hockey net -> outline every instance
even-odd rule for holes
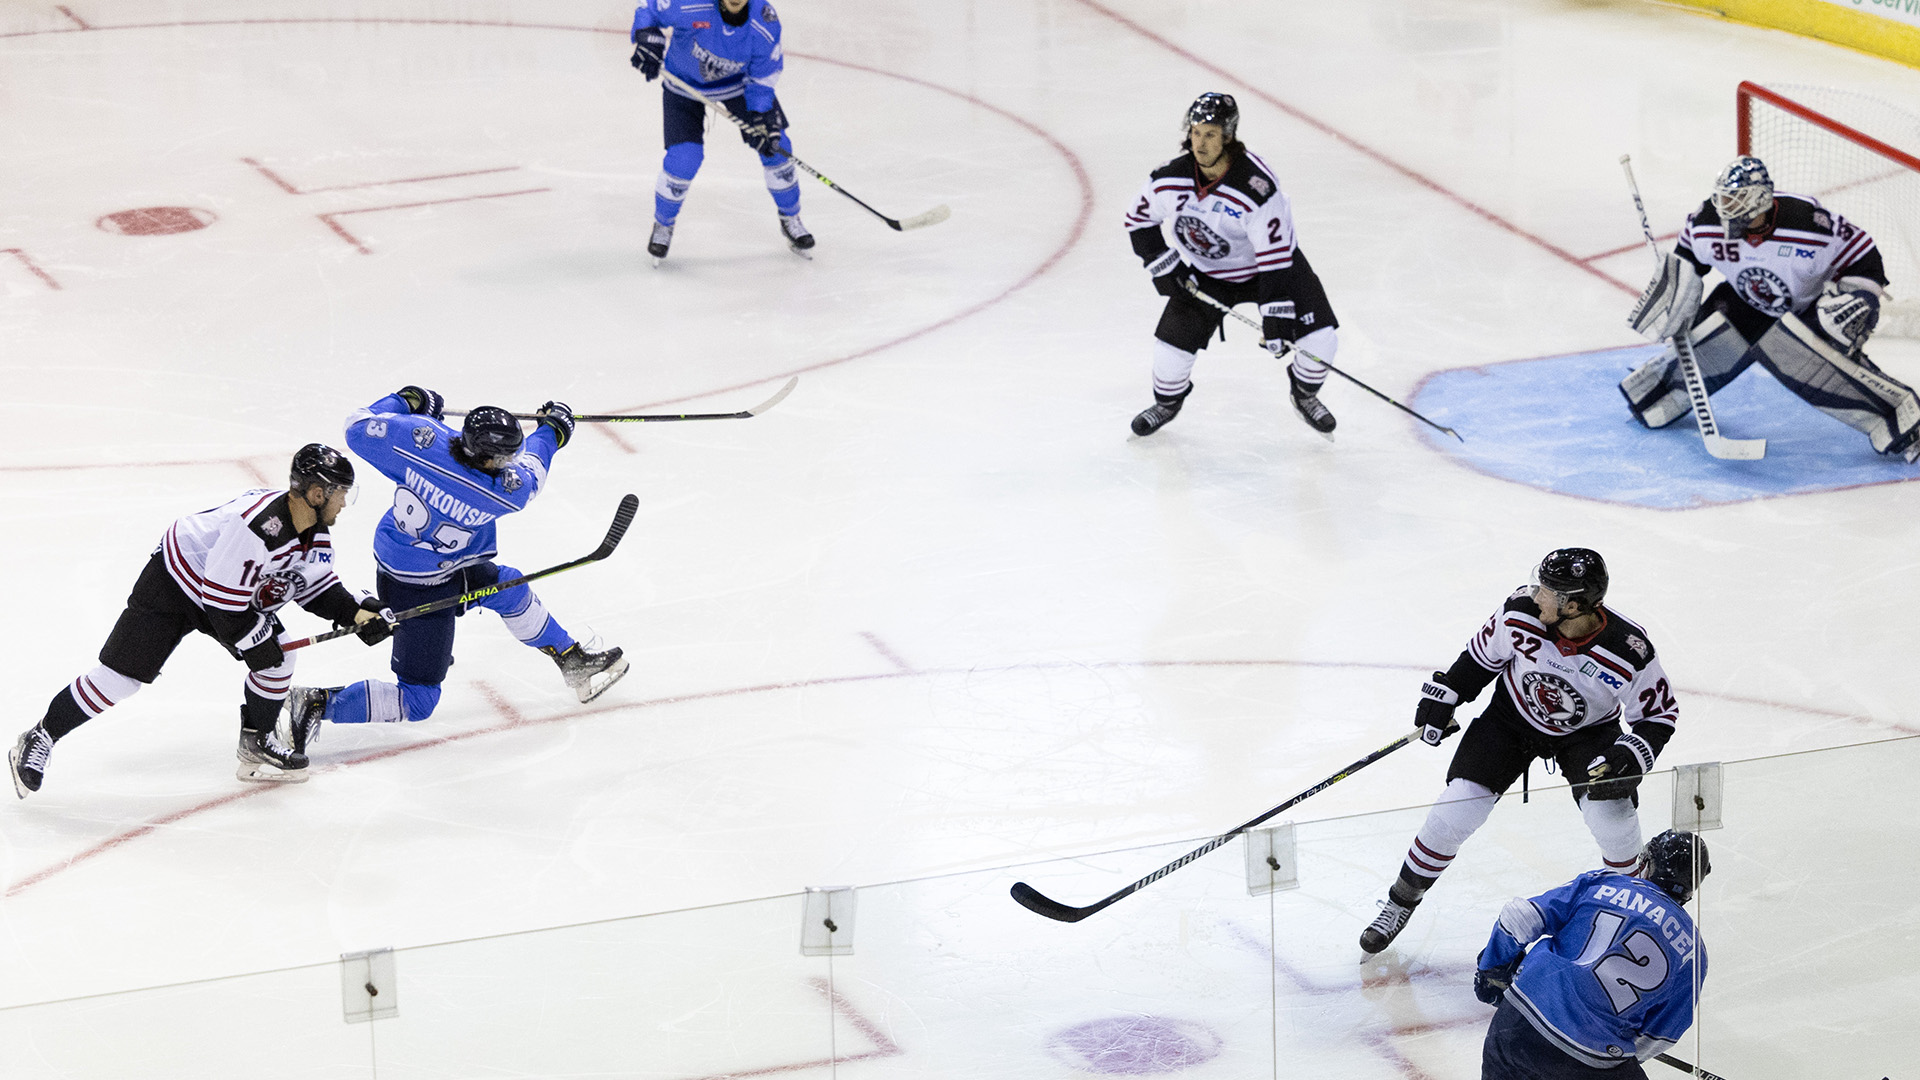
[[[1872,235],[1885,263],[1891,303],[1883,306],[1878,334],[1920,339],[1920,118],[1871,95],[1824,87],[1778,84],[1768,87],[1742,81],[1737,90],[1737,152],[1761,158],[1779,190],[1813,196]]]

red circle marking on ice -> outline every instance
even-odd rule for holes
[[[126,236],[148,236],[169,235],[201,230],[219,219],[212,211],[193,207],[161,206],[124,210],[102,216],[96,222],[96,226],[104,231]]]

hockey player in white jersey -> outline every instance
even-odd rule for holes
[[[1666,257],[1630,315],[1630,326],[1653,341],[1688,333],[1707,393],[1715,393],[1757,361],[1806,402],[1865,434],[1876,452],[1920,460],[1920,401],[1912,388],[1886,375],[1862,351],[1875,326],[1888,283],[1880,253],[1868,232],[1810,197],[1776,192],[1763,162],[1744,155],[1725,167],[1710,197],[1687,220],[1673,251]],[[1634,416],[1649,428],[1663,428],[1691,411],[1672,345],[1632,373],[1619,386]],[[1702,302],[1703,275],[1715,269],[1725,278]]]
[[[1134,249],[1167,302],[1155,331],[1152,362],[1154,405],[1134,417],[1131,430],[1140,437],[1152,434],[1176,416],[1192,389],[1190,375],[1198,354],[1221,328],[1223,314],[1187,293],[1188,283],[1228,306],[1255,302],[1261,312],[1264,343],[1277,357],[1294,345],[1288,371],[1291,401],[1303,421],[1330,438],[1336,421],[1317,395],[1337,352],[1337,322],[1321,283],[1296,242],[1290,204],[1271,169],[1236,138],[1240,111],[1231,95],[1206,92],[1191,104],[1184,119],[1182,154],[1156,169],[1124,221]],[[1163,233],[1162,222],[1171,222],[1172,247]]]
[[[1608,869],[1630,873],[1637,867],[1642,851],[1636,788],[1674,732],[1679,707],[1645,630],[1603,603],[1610,579],[1603,559],[1589,548],[1562,548],[1549,553],[1536,568],[1533,585],[1516,591],[1481,628],[1449,669],[1424,684],[1414,720],[1424,743],[1436,747],[1458,728],[1452,713],[1461,702],[1473,700],[1490,683],[1498,684],[1491,704],[1467,729],[1450,763],[1446,786],[1410,846],[1380,914],[1360,936],[1360,945],[1367,953],[1379,953],[1403,930],[1412,912],[1471,835],[1487,820],[1496,801],[1537,757],[1556,760]]]
[[[354,486],[354,468],[342,453],[321,444],[308,444],[293,456],[288,490],[258,489],[171,523],[147,563],[94,666],[54,696],[42,720],[21,736],[9,754],[10,773],[21,799],[41,788],[53,744],[93,718],[153,682],[179,643],[195,630],[212,637],[246,665],[237,756],[241,780],[303,782],[308,759],[276,736],[274,727],[293,674],[293,658],[280,649],[284,631],[276,612],[290,601],[341,626],[356,625],[362,641],[375,645],[392,634],[392,614],[378,601],[353,597],[334,575],[329,529],[347,503]]]

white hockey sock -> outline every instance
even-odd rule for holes
[[[1186,392],[1190,385],[1190,375],[1197,358],[1196,354],[1179,349],[1155,338],[1153,345],[1152,366],[1155,395],[1167,397],[1176,397]]]
[[[1637,811],[1631,799],[1596,800],[1583,796],[1580,804],[1583,817],[1591,833],[1599,846],[1606,866],[1611,869],[1630,872],[1637,866],[1643,846]]]
[[[1449,866],[1466,840],[1486,822],[1498,797],[1483,785],[1462,778],[1450,782],[1430,811],[1407,853],[1403,873],[1426,879],[1436,878]]]
[[[1296,340],[1295,347],[1291,352],[1290,372],[1298,382],[1310,388],[1317,387],[1326,381],[1329,371],[1327,364],[1335,360],[1338,347],[1337,333],[1333,328],[1327,327],[1312,332]]]
[[[102,664],[75,679],[70,685],[69,693],[88,719],[129,698],[145,685]]]
[[[257,672],[249,671],[245,681],[246,688],[260,697],[270,701],[283,701],[288,693],[294,669],[295,658],[293,654],[285,654],[280,664]]]
[[[527,593],[529,600],[527,606],[512,614],[501,614],[502,623],[520,642],[530,644],[540,637],[547,627],[549,616],[538,596],[528,589]]]

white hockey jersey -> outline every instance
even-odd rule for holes
[[[1296,239],[1290,204],[1272,171],[1252,152],[1240,152],[1221,179],[1203,187],[1198,181],[1193,155],[1185,153],[1155,169],[1123,224],[1132,232],[1170,221],[1174,243],[1183,260],[1203,273],[1225,281],[1247,282],[1261,273],[1288,270],[1293,264]]]
[[[254,489],[218,506],[177,519],[165,531],[160,546],[167,572],[187,597],[204,609],[238,613],[251,610],[260,614],[252,630],[239,642],[242,649],[261,642],[272,632],[272,613],[289,601],[303,604],[320,596],[337,582],[328,530],[316,526],[303,535],[294,529],[284,490]]]
[[[1718,270],[1741,299],[1756,310],[1775,317],[1804,312],[1820,295],[1823,285],[1831,279],[1853,275],[1867,277],[1883,285],[1887,283],[1873,238],[1864,230],[1807,196],[1775,193],[1774,227],[1758,243],[1746,238],[1729,239],[1710,199],[1688,218],[1675,251],[1695,264],[1703,275],[1708,268]]]
[[[1593,635],[1579,642],[1563,641],[1540,621],[1529,590],[1522,588],[1486,622],[1469,643],[1466,651],[1481,668],[1494,673],[1522,719],[1541,733],[1557,736],[1615,719],[1623,726],[1649,724],[1665,729],[1649,740],[1656,753],[1677,723],[1678,709],[1670,684],[1643,628],[1603,605],[1604,625]]]

